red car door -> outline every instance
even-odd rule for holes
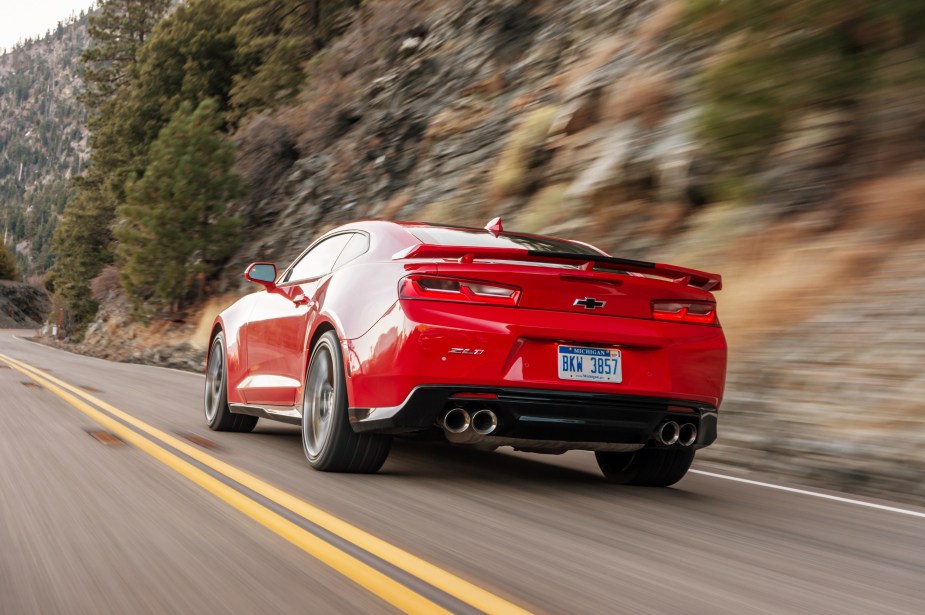
[[[247,376],[239,387],[246,403],[259,405],[292,406],[298,404],[305,366],[304,355],[308,340],[307,336],[317,312],[315,301],[316,291],[329,273],[341,252],[353,234],[348,232],[324,238],[300,256],[283,274],[274,290],[261,292],[256,301],[248,323],[244,328],[243,335],[247,365]]]

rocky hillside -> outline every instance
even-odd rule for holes
[[[10,281],[0,280],[0,329],[4,328],[21,329],[37,328],[44,322],[49,308],[49,300],[46,293],[30,285]]]
[[[88,45],[87,16],[82,13],[61,23],[44,37],[27,41],[0,55],[0,232],[5,243],[15,249],[22,273],[41,274],[52,265],[51,237],[69,196],[68,180],[81,171],[88,154],[85,111],[77,99],[81,88],[79,55]]]
[[[468,1],[371,0],[352,12],[342,35],[306,65],[307,81],[298,100],[243,116],[232,134],[250,192],[231,207],[243,222],[244,242],[212,288],[223,297],[168,331],[171,346],[202,345],[201,331],[220,304],[247,290],[239,272],[252,260],[290,261],[315,235],[341,222],[368,217],[480,225],[499,214],[509,230],[538,231],[591,241],[619,256],[649,258],[719,271],[727,278],[718,304],[732,350],[722,443],[702,456],[708,460],[791,473],[802,479],[863,492],[893,489],[904,497],[925,500],[920,476],[925,467],[922,377],[914,370],[925,356],[915,332],[925,330],[922,166],[925,162],[925,92],[920,74],[922,9],[913,3],[890,0],[875,15],[862,8],[849,15],[840,3],[793,3],[792,14],[769,5],[663,0]],[[126,315],[104,310],[88,331],[85,347],[133,356],[131,337],[147,345],[165,324],[121,326]]]

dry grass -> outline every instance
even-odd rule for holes
[[[198,349],[207,349],[211,332],[215,317],[221,312],[236,301],[241,295],[234,293],[227,293],[209,299],[201,308],[198,315],[196,328],[187,340],[189,344]]]
[[[521,194],[526,187],[530,164],[535,150],[545,142],[557,111],[554,106],[543,106],[531,111],[512,132],[498,160],[493,176],[489,193],[494,200]]]
[[[865,280],[877,276],[882,264],[896,252],[903,213],[914,208],[899,206],[897,198],[912,178],[902,177],[876,181],[850,192],[864,199],[863,194],[874,195],[887,188],[894,199],[882,218],[877,213],[876,204],[867,203],[852,223],[839,226],[831,211],[817,210],[792,219],[770,223],[763,227],[742,223],[749,218],[741,207],[716,205],[701,211],[692,219],[681,251],[665,256],[665,260],[722,273],[725,287],[718,295],[719,312],[733,355],[746,349],[759,347],[765,340],[826,310],[828,306],[839,305],[866,284]],[[890,234],[872,227],[871,219],[896,222],[888,226]],[[914,204],[916,191],[910,188],[908,205]],[[925,223],[925,215],[917,219]]]
[[[385,220],[394,220],[398,219],[402,210],[411,200],[410,194],[406,192],[400,192],[400,193],[392,197],[379,212],[375,213],[377,218]]]
[[[353,105],[361,90],[353,78],[340,76],[332,72],[316,78],[310,89],[310,93],[301,105],[286,111],[282,117],[297,136],[297,148],[303,152],[317,151],[326,147],[345,134],[359,119],[359,112]]]
[[[850,200],[857,213],[854,224],[871,236],[871,241],[895,241],[904,242],[925,237],[925,163],[916,163],[896,175],[871,181],[850,192]]]
[[[486,121],[491,117],[491,107],[486,104],[464,99],[446,107],[433,116],[428,124],[424,140],[426,144],[448,138],[471,131]]]
[[[459,197],[426,205],[415,217],[422,222],[428,222],[464,226],[481,226],[485,222],[477,212],[480,208],[474,207],[463,198]]]
[[[579,61],[556,81],[560,84],[565,93],[569,88],[585,79],[612,59],[625,45],[624,39],[615,36],[599,40],[589,49],[584,58]]]
[[[568,187],[568,183],[558,183],[543,187],[532,197],[527,205],[519,211],[512,225],[517,231],[532,233],[540,233],[553,226],[562,222],[566,215],[564,208],[565,197]]]
[[[648,126],[653,126],[663,119],[667,112],[668,104],[672,97],[671,78],[667,73],[647,70],[640,70],[622,80],[611,85],[602,100],[600,112],[603,120],[616,123],[639,118]]]
[[[641,25],[637,30],[635,38],[642,53],[652,53],[680,23],[685,11],[685,4],[678,0],[664,0]]]

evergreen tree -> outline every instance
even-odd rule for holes
[[[91,294],[89,283],[111,259],[107,251],[101,248],[109,244],[113,211],[107,206],[109,200],[102,197],[102,187],[99,181],[94,182],[87,178],[77,178],[77,195],[68,203],[63,220],[55,230],[52,242],[52,248],[56,258],[49,280],[56,294],[68,308],[75,323],[90,321],[98,307]]]
[[[18,278],[18,274],[14,257],[11,251],[0,241],[0,280],[15,280]]]
[[[110,245],[112,241],[111,226],[128,174],[127,170],[135,152],[126,146],[133,136],[122,134],[119,119],[127,113],[125,102],[131,89],[130,80],[138,51],[148,38],[171,4],[171,0],[105,0],[100,4],[98,13],[90,18],[89,31],[94,45],[82,55],[85,91],[81,99],[90,111],[88,122],[93,150],[90,167],[84,176],[75,180],[77,195],[65,210],[61,221],[55,231],[53,245],[56,261],[52,271],[52,279],[56,293],[78,323],[90,320],[97,307],[91,296],[89,283],[112,258]]]
[[[175,312],[189,298],[194,287],[202,294],[204,282],[238,246],[239,220],[225,215],[226,204],[243,193],[240,177],[231,170],[234,160],[234,147],[219,130],[222,125],[221,108],[215,100],[207,99],[194,110],[191,104],[184,103],[151,146],[148,166],[143,177],[128,187],[126,204],[119,209],[120,223],[116,228],[123,286],[138,306],[149,304],[166,304]]]
[[[81,59],[84,65],[84,79],[86,83],[85,103],[93,110],[100,110],[127,84],[130,70],[135,61],[137,51],[147,40],[155,26],[170,6],[172,0],[102,0],[97,13],[89,18],[88,32],[95,44],[84,52]]]

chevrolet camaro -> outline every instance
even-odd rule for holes
[[[300,425],[305,454],[311,467],[322,471],[377,472],[387,458],[393,437],[444,438],[452,443],[490,449],[506,445],[522,451],[557,454],[570,450],[593,451],[604,477],[619,484],[668,486],[684,477],[697,450],[713,443],[717,435],[717,415],[725,383],[726,345],[712,292],[722,288],[719,275],[676,266],[614,257],[586,243],[504,231],[498,218],[483,229],[378,221],[357,222],[337,228],[316,240],[279,275],[274,264],[259,262],[248,266],[244,277],[264,288],[239,300],[216,317],[210,338],[204,399],[205,419],[212,430],[248,432],[260,417]]]

